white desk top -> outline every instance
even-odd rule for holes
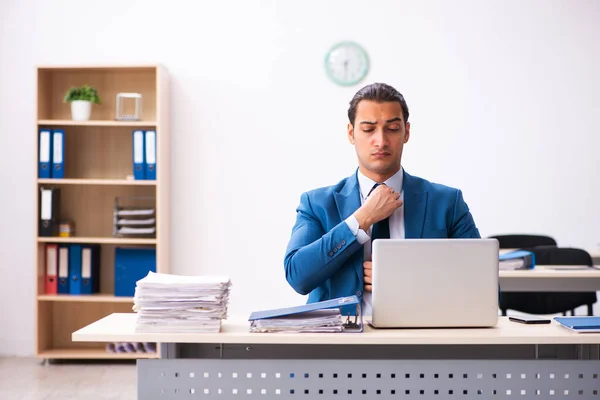
[[[528,325],[510,322],[507,317],[500,317],[496,328],[447,329],[389,329],[377,330],[365,325],[365,333],[316,333],[288,334],[250,333],[247,318],[230,318],[223,322],[221,333],[207,333],[203,334],[193,333],[135,333],[135,313],[118,313],[112,314],[73,333],[72,340],[76,342],[147,342],[170,343],[211,343],[234,344],[329,344],[352,345],[391,345],[414,344],[436,345],[459,344],[463,345],[478,344],[600,344],[600,334],[590,333],[586,334],[576,333],[564,328],[554,321],[548,325]]]

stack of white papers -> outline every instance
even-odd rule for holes
[[[150,272],[147,276],[136,283],[133,310],[137,313],[136,326],[136,332],[143,332],[186,333],[193,332],[219,332],[222,320],[227,318],[227,312],[231,282],[228,276],[183,276]]]
[[[259,319],[251,321],[250,332],[261,333],[273,332],[290,333],[323,332],[340,332],[344,331],[342,317],[339,308],[337,309],[317,310],[296,314],[273,318]]]

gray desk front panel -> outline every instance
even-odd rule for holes
[[[412,398],[420,400],[454,398],[462,399],[481,398],[507,399],[522,398],[566,398],[587,399],[600,398],[600,361],[595,360],[371,360],[349,358],[341,360],[249,360],[203,359],[138,360],[138,399],[228,399],[247,398],[270,399],[306,399],[311,398],[334,399],[358,398],[363,399]]]

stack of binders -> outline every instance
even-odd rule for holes
[[[133,161],[133,175],[135,180],[156,180],[157,157],[156,134],[156,130],[134,130],[132,135]]]
[[[136,332],[194,333],[211,332],[220,332],[222,320],[227,318],[229,294],[231,283],[229,277],[223,276],[182,276],[149,272],[147,276],[137,282],[135,292],[133,310],[137,313],[136,326]]]
[[[250,332],[257,333],[327,333],[350,332],[363,332],[363,327],[360,303],[356,296],[348,296],[300,306],[254,312],[249,316],[250,326]],[[356,312],[354,318],[347,317],[344,321],[341,308],[356,305]]]
[[[45,294],[59,294],[82,295],[97,293],[100,291],[100,246],[96,244],[47,244],[44,263],[45,267]]]
[[[38,178],[48,178],[59,179],[64,178],[64,138],[65,138],[63,129],[40,129],[39,133]]]

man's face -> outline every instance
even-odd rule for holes
[[[386,102],[380,103],[369,100],[363,100],[358,103],[354,125],[348,124],[348,136],[350,143],[355,146],[361,172],[366,176],[378,182],[382,182],[390,177],[400,169],[403,146],[408,141],[410,134],[410,124],[404,121],[400,102]]]

